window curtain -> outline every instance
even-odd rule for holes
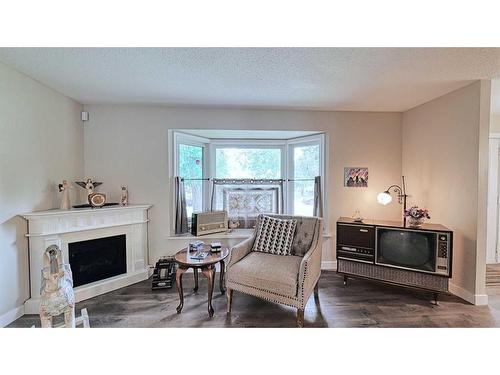
[[[317,175],[314,179],[314,195],[313,212],[313,216],[319,217],[323,217],[323,202],[322,198],[321,181],[321,177]]]
[[[230,221],[239,223],[239,228],[254,228],[256,221],[258,215],[262,213],[283,213],[284,202],[283,199],[283,179],[212,179],[212,189],[211,210],[226,210]]]
[[[175,177],[175,234],[183,234],[188,232],[188,227],[187,214],[185,192],[184,183],[182,177]]]

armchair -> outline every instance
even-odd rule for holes
[[[322,234],[322,218],[309,217],[269,214],[268,216],[286,219],[294,218],[298,221],[292,245],[292,255],[286,256],[251,251],[257,234],[255,230],[252,236],[232,248],[227,266],[226,280],[227,292],[227,313],[231,314],[231,307],[234,290],[273,302],[282,304],[297,308],[297,327],[303,327],[304,321],[304,308],[314,289],[316,299],[318,295],[318,282],[321,270]],[[257,218],[256,228],[257,229],[262,215]]]

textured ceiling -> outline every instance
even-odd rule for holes
[[[500,75],[500,49],[436,48],[237,48],[108,48],[24,49],[0,48],[0,61],[82,103],[140,103],[157,104],[319,109],[330,110],[403,111],[479,79],[491,78]]]

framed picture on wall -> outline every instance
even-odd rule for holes
[[[364,167],[344,167],[344,187],[368,187],[368,168]]]

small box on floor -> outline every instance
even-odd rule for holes
[[[157,289],[172,288],[175,283],[176,264],[173,256],[169,256],[160,258],[156,264],[154,269],[152,281],[152,288],[153,290]]]

